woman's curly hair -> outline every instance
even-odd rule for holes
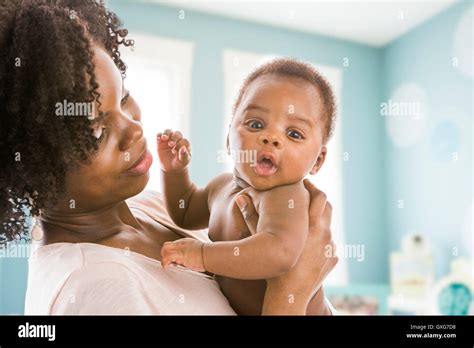
[[[65,192],[65,180],[68,170],[79,163],[87,163],[98,148],[98,141],[93,133],[93,123],[97,121],[84,117],[68,117],[55,115],[55,105],[59,102],[98,102],[98,85],[94,74],[93,53],[93,44],[99,45],[107,51],[125,78],[126,66],[120,57],[119,45],[132,46],[134,41],[126,39],[127,31],[114,13],[106,9],[103,3],[91,0],[0,0],[0,247],[13,240],[29,239],[28,216],[39,216],[42,209],[54,206]]]

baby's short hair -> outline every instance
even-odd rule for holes
[[[294,59],[283,58],[279,58],[262,65],[252,72],[244,81],[237,98],[233,106],[233,114],[235,114],[244,94],[250,83],[259,77],[265,75],[273,75],[294,78],[298,78],[308,82],[317,88],[323,100],[324,106],[324,114],[322,117],[324,124],[323,143],[327,143],[333,133],[336,115],[336,104],[334,94],[329,83],[318,71],[308,64]]]

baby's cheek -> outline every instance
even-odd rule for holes
[[[253,132],[243,127],[239,127],[237,130],[235,140],[239,149],[248,150],[256,150],[258,145],[258,140],[260,135],[259,132]]]
[[[240,149],[245,141],[246,137],[246,135],[243,128],[239,126],[235,128],[231,128],[229,131],[229,139],[230,147],[233,149]]]
[[[287,178],[293,182],[299,181],[307,175],[311,169],[310,164],[303,157],[296,155],[287,157],[284,165],[285,169],[284,173]]]

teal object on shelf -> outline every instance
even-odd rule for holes
[[[461,283],[451,283],[445,287],[441,290],[438,296],[438,304],[440,313],[444,315],[467,315],[468,313],[470,304],[472,300],[473,296],[470,289],[465,285]]]

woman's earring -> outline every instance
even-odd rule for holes
[[[231,154],[230,151],[229,137],[227,134],[226,141],[226,147],[227,155],[230,155]]]
[[[33,240],[38,241],[42,240],[43,238],[43,231],[39,224],[39,218],[35,218],[35,223],[31,231],[31,236]]]

